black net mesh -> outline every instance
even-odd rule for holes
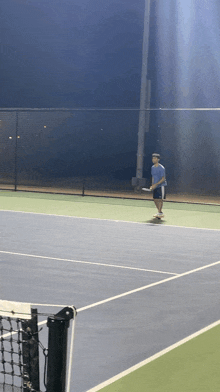
[[[22,355],[22,324],[21,320],[17,319],[12,320],[9,316],[4,318],[0,315],[0,337],[1,351],[0,384],[3,391],[22,391],[23,385],[23,372],[24,367]]]
[[[0,318],[0,391],[9,392],[22,392],[57,391],[66,391],[66,373],[68,357],[68,348],[67,344],[68,338],[68,330],[70,325],[70,321],[74,316],[73,307],[67,307],[61,308],[57,315],[52,312],[38,312],[37,309],[29,309],[22,307],[22,314],[20,308],[14,309],[15,303],[10,306],[12,310],[8,310],[8,301],[0,301],[3,303]]]
[[[1,351],[0,370],[0,386],[3,391],[11,390],[29,392],[39,391],[40,387],[39,372],[39,349],[38,326],[37,321],[38,323],[37,311],[33,309],[31,312],[31,317],[25,320],[23,319],[4,315],[0,316],[0,342],[1,346],[0,351]]]

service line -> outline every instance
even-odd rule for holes
[[[123,293],[113,297],[108,298],[104,300],[88,305],[77,310],[77,312],[78,312],[90,309],[97,306],[104,304],[123,297],[142,291],[162,284],[166,283],[170,281],[184,277],[189,275],[217,265],[220,265],[220,260],[216,262],[212,263],[196,269],[188,271],[184,273],[174,276],[165,279],[136,289]]]
[[[34,258],[46,259],[50,260],[54,260],[58,261],[75,263],[84,264],[95,265],[108,267],[124,269],[140,271],[156,273],[161,274],[172,275],[179,276],[179,274],[171,272],[160,271],[156,270],[146,269],[141,268],[133,267],[118,265],[101,263],[78,260],[70,259],[64,259],[60,258],[52,257],[37,255],[27,254],[15,252],[4,251],[0,251],[0,253],[7,254],[22,256]]]

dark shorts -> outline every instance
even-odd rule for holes
[[[156,188],[153,192],[153,199],[162,199],[162,200],[166,199],[166,187],[164,186],[160,186],[162,187]]]

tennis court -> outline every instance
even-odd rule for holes
[[[220,206],[165,202],[165,219],[157,224],[152,218],[155,208],[152,201],[117,199],[2,191],[0,195],[0,221],[1,299],[39,304],[73,304],[77,310],[71,390],[75,392],[98,391],[108,392],[143,391],[217,391],[220,379],[218,370],[220,359],[219,348],[219,326],[220,234]]]

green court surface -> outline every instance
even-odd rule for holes
[[[142,392],[215,392],[219,391],[220,379],[220,374],[219,370],[220,362],[220,326],[217,326],[202,334],[155,360],[123,377],[109,385],[100,389],[100,392],[133,392],[135,391]]]
[[[51,214],[81,217],[116,220],[144,223],[157,223],[151,217],[157,212],[153,202],[148,200],[138,200],[98,197],[63,195],[5,191],[4,191],[0,191],[0,210],[10,210],[28,212]],[[220,229],[220,205],[206,205],[165,202],[163,210],[165,215],[164,221],[159,221],[160,224],[190,227],[216,229]]]

